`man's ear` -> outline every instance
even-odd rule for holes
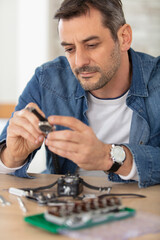
[[[131,25],[125,24],[118,30],[118,34],[117,35],[119,40],[121,51],[126,51],[130,48],[132,41],[132,30],[130,26]]]

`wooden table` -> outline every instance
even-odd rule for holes
[[[28,179],[20,178],[12,176],[0,174],[0,195],[4,196],[6,199],[12,203],[11,206],[0,206],[0,240],[15,240],[19,239],[26,240],[48,240],[52,239],[63,240],[68,240],[72,238],[64,236],[59,235],[55,235],[38,228],[32,226],[26,223],[23,219],[24,215],[18,204],[17,197],[14,195],[10,194],[3,189],[7,189],[10,187],[14,187],[18,188],[25,187],[35,187],[45,185],[52,183],[57,179],[57,175],[31,174],[37,178],[33,179]],[[132,193],[141,194],[147,196],[144,199],[140,198],[126,198],[122,199],[123,205],[136,209],[137,212],[142,211],[146,213],[149,213],[160,216],[160,185],[155,186],[143,189],[138,188],[137,183],[127,184],[120,184],[122,183],[113,184],[107,181],[103,178],[95,177],[86,177],[84,178],[88,183],[100,186],[109,186],[113,185],[112,189],[112,193]],[[44,212],[46,209],[46,207],[39,206],[34,202],[30,200],[23,198],[23,200],[27,208],[27,215],[31,215]],[[160,239],[160,233],[156,234],[150,234],[143,236],[135,238],[133,239],[140,240],[156,240]],[[87,188],[83,188],[85,193],[98,193],[95,191],[91,190]],[[56,191],[56,185],[53,189]]]

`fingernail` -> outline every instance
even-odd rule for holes
[[[44,139],[44,136],[42,135],[38,137],[38,139],[41,143]]]
[[[50,116],[49,119],[49,121],[52,125],[54,122],[54,116]]]

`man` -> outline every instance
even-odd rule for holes
[[[74,0],[64,0],[55,17],[59,20],[58,29],[61,43],[66,53],[66,57],[60,57],[39,67],[19,98],[19,102],[13,115],[3,132],[0,139],[1,143],[1,172],[10,173],[22,177],[28,177],[26,171],[38,148],[45,142],[47,153],[47,165],[49,173],[55,173],[55,167],[52,161],[52,153],[57,154],[61,174],[69,172],[86,174],[94,172],[98,176],[108,176],[111,181],[129,181],[138,180],[140,188],[160,183],[160,124],[159,117],[160,107],[159,103],[160,97],[160,58],[154,58],[142,53],[136,53],[131,49],[132,35],[131,27],[126,24],[120,0]],[[39,119],[27,109],[31,107],[36,108],[38,112],[47,118],[49,123],[57,128],[46,136],[38,128]]]

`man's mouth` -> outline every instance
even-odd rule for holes
[[[75,71],[75,73],[78,77],[78,75],[82,78],[91,78],[98,72],[100,72],[100,68],[96,66],[90,67],[92,66],[84,66],[80,68],[76,68]]]
[[[94,77],[92,76],[96,74],[96,71],[92,72],[80,72],[79,75],[83,78],[89,78]]]

